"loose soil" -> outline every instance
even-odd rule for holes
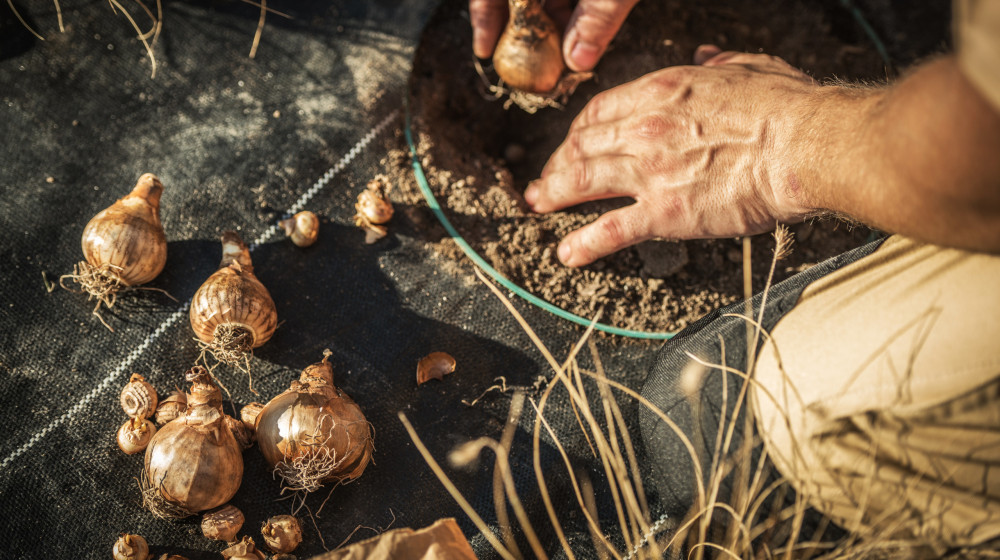
[[[741,242],[737,239],[678,242],[649,241],[575,270],[560,265],[554,253],[560,238],[628,200],[594,202],[546,215],[533,214],[520,195],[564,138],[573,118],[595,94],[666,66],[688,64],[697,45],[711,41],[724,49],[775,54],[820,80],[831,78],[883,82],[891,72],[860,25],[840,3],[814,0],[785,0],[777,2],[648,0],[637,5],[596,70],[596,79],[582,84],[563,109],[544,108],[532,115],[495,97],[475,69],[466,0],[445,0],[426,28],[414,59],[410,88],[412,125],[418,156],[435,196],[462,237],[501,274],[530,292],[570,312],[588,318],[603,308],[602,323],[642,331],[677,331],[712,310],[743,298]],[[867,16],[887,46],[893,63],[901,67],[943,46],[947,35],[947,2],[934,2],[899,15],[875,0]],[[795,241],[792,254],[777,264],[776,281],[864,243],[874,232],[830,218],[791,226]],[[406,150],[396,150],[386,161],[391,180],[399,187],[391,197],[412,209],[399,217],[424,235],[443,262],[468,262],[455,242],[444,235],[425,209]],[[753,288],[762,289],[772,258],[773,240],[765,234],[752,239]],[[485,74],[496,83],[488,61],[484,61]]]

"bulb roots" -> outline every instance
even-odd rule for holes
[[[79,261],[74,267],[73,273],[60,276],[59,285],[69,291],[88,294],[88,300],[96,298],[97,302],[92,312],[110,331],[114,330],[103,318],[100,313],[101,304],[110,309],[115,304],[117,294],[128,287],[122,280],[120,275],[121,267],[106,263],[95,267],[84,261]],[[79,285],[78,289],[66,284],[67,279]]]
[[[156,517],[162,519],[180,519],[195,515],[196,512],[190,510],[184,507],[169,501],[163,496],[159,488],[152,485],[149,480],[147,475],[144,471],[142,477],[139,481],[139,486],[142,497],[142,505]]]
[[[322,425],[327,419],[335,423],[332,417],[328,416],[323,418],[315,434],[310,437],[301,439],[299,444],[301,448],[295,457],[286,459],[277,463],[273,472],[283,480],[283,491],[312,493],[319,489],[327,481],[334,481],[339,484],[348,482],[360,475],[356,468],[343,464],[350,459],[361,460],[365,466],[373,448],[372,436],[367,435],[359,440],[352,441],[349,428],[353,423],[343,424],[348,442],[346,452],[339,455],[334,444],[334,430],[328,430],[326,439],[321,439],[321,435],[324,431]],[[366,434],[372,434],[370,423]]]
[[[246,373],[249,379],[249,387],[252,392],[257,394],[252,385],[252,378],[250,370],[250,360],[254,339],[252,331],[243,326],[230,323],[224,323],[217,326],[211,342],[206,342],[198,340],[201,352],[196,362],[204,365],[210,374],[214,371],[214,365],[209,365],[206,356],[210,354],[219,363],[226,364]]]

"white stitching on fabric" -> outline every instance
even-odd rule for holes
[[[623,560],[630,560],[638,553],[641,548],[645,546],[649,539],[657,534],[662,526],[669,520],[669,516],[665,514],[656,521],[647,534],[643,536],[641,540],[636,544],[628,555],[623,558]]]
[[[26,442],[11,453],[0,464],[0,472],[6,471],[9,464],[66,421],[80,413],[95,397],[105,390],[126,371],[130,368],[133,362],[157,339],[171,326],[187,313],[191,300],[187,300],[177,311],[172,314],[121,362],[119,366],[91,391],[66,412],[29,438]],[[357,142],[348,152],[293,204],[284,217],[287,218],[300,210],[335,176],[341,172],[390,124],[400,116],[400,110],[396,109],[382,120]],[[250,252],[269,239],[280,229],[276,222],[266,229],[249,247]]]

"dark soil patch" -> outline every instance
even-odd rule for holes
[[[491,98],[474,67],[466,0],[446,0],[428,25],[416,54],[410,87],[414,131],[418,155],[436,197],[463,238],[499,272],[528,291],[568,311],[588,318],[603,308],[602,323],[642,331],[677,331],[713,309],[743,298],[741,243],[733,239],[680,242],[652,241],[624,250],[581,269],[564,268],[554,255],[557,242],[565,234],[595,219],[601,212],[629,201],[590,203],[545,216],[528,212],[520,195],[564,137],[573,118],[594,94],[669,65],[688,64],[697,45],[711,41],[725,49],[775,54],[819,79],[883,81],[890,72],[857,21],[838,1],[790,0],[763,3],[744,0],[687,1],[681,0],[649,0],[638,4],[598,67],[596,80],[583,84],[563,109],[543,109],[532,115]],[[918,57],[943,48],[947,36],[948,2],[906,9],[905,19],[885,1],[856,2],[887,46],[893,63],[902,68]],[[793,253],[778,264],[775,281],[862,244],[873,232],[831,219],[792,226],[795,242]],[[392,195],[395,200],[421,207],[422,200],[405,150],[389,158],[389,171],[400,188]],[[754,290],[762,289],[771,262],[773,242],[767,235],[753,238],[752,265]],[[451,239],[439,237],[429,241],[444,260],[463,260],[460,249]],[[424,214],[414,225],[428,233],[433,226]]]

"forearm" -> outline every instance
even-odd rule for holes
[[[948,56],[923,66],[894,87],[864,91],[826,87],[811,110],[818,123],[807,124],[803,136],[811,146],[799,160],[794,185],[802,187],[801,200],[809,207],[845,214],[874,227],[938,244],[975,250],[1000,251],[1000,116],[962,75],[954,58]]]

